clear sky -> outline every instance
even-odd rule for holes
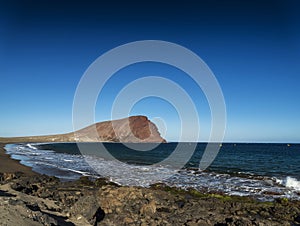
[[[79,80],[89,65],[100,55],[113,48],[132,41],[153,39],[173,42],[186,47],[198,54],[213,71],[221,86],[226,103],[227,115],[227,127],[225,141],[272,142],[300,142],[300,5],[299,1],[277,0],[227,1],[108,1],[108,3],[85,1],[75,3],[71,1],[26,1],[0,1],[0,74],[1,78],[0,89],[0,136],[15,136],[53,134],[72,131],[72,107],[74,94]],[[198,109],[202,131],[201,140],[206,141],[210,127],[210,114],[208,105],[201,91],[183,72],[169,66],[156,63],[144,63],[126,67],[114,75],[100,95],[96,108],[96,121],[110,120],[110,108],[117,93],[128,83],[142,76],[149,75],[164,76],[176,82],[188,92]],[[180,125],[178,116],[172,105],[158,98],[147,98],[138,103],[131,111],[131,115],[140,114],[146,115],[151,119],[162,118],[167,128],[166,140],[177,140],[176,135]]]

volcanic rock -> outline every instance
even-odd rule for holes
[[[117,120],[101,122],[83,129],[75,132],[75,140],[83,142],[94,141],[92,140],[98,139],[98,141],[123,142],[134,143],[147,143],[151,142],[156,143],[165,143],[166,141],[161,137],[155,124],[149,120],[146,116],[130,116],[132,117]],[[96,130],[97,134],[93,134]]]
[[[71,133],[55,135],[41,136],[20,137],[8,138],[0,138],[0,142],[6,143],[29,142],[116,142],[139,143],[164,143],[167,141],[160,136],[157,126],[152,122],[145,116],[132,116],[130,117],[116,120],[100,122]]]

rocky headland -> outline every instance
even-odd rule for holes
[[[74,132],[63,134],[54,135],[38,136],[21,137],[5,138],[0,138],[0,143],[35,142],[117,142],[140,143],[145,143],[149,142],[158,143],[166,142],[166,140],[160,136],[157,126],[152,122],[145,116],[132,116],[130,117],[116,120],[100,122]]]

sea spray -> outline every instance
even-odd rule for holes
[[[278,183],[288,188],[290,188],[294,189],[298,191],[300,191],[300,181],[299,181],[296,179],[292,177],[288,176],[286,178],[282,179],[277,179],[277,183]]]

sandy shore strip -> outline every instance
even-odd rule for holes
[[[32,171],[33,170],[29,167],[20,164],[19,160],[15,160],[10,157],[10,155],[6,154],[4,147],[7,144],[3,143],[0,143],[0,173],[10,173],[21,172],[27,175],[37,175],[37,173]]]

